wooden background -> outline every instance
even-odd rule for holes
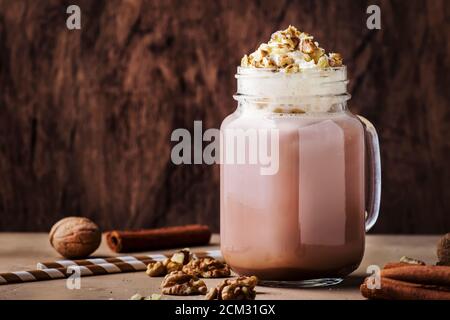
[[[202,120],[205,128],[218,127],[224,117],[234,110],[235,68],[244,53],[254,50],[259,43],[268,39],[272,31],[293,24],[314,35],[325,48],[342,53],[349,68],[352,98],[349,109],[370,119],[378,129],[382,145],[383,193],[380,219],[373,231],[389,233],[441,233],[450,231],[450,78],[450,2],[445,0],[401,1],[245,1],[239,0],[191,1],[44,1],[0,0],[0,230],[47,230],[57,220],[66,215],[83,215],[92,218],[104,228],[137,228],[199,222],[206,223],[218,231],[219,219],[219,168],[210,166],[176,166],[170,163],[170,135],[173,129],[182,127],[192,129],[194,120]],[[77,3],[82,9],[82,31],[68,31],[65,26],[67,5]],[[382,31],[370,31],[365,27],[368,4],[380,4],[382,16]]]

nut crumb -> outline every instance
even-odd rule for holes
[[[144,298],[143,296],[137,293],[135,294],[132,296],[131,296],[129,300],[143,300]]]
[[[129,301],[130,300],[159,300],[161,299],[161,295],[159,294],[153,294],[149,296],[144,297],[138,293],[137,293],[130,297]]]

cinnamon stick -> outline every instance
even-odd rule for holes
[[[360,286],[360,290],[363,296],[369,299],[399,300],[450,300],[450,291],[444,290],[441,288],[412,283],[381,277],[381,287],[378,289],[369,289],[367,285],[369,278],[365,279],[364,283]]]
[[[397,268],[400,267],[411,266],[411,264],[403,262],[389,262],[382,268],[385,269]]]
[[[431,285],[446,286],[450,286],[450,267],[444,266],[430,266],[412,265],[407,266],[400,266],[402,267],[383,269],[381,272],[381,277],[397,280],[420,284]]]
[[[118,253],[157,250],[173,248],[206,245],[210,242],[211,232],[208,226],[204,225],[187,225],[185,226],[170,227],[154,229],[148,229],[136,231],[123,231],[115,230],[106,233],[106,237],[107,243],[111,250]]]

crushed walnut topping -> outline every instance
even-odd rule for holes
[[[332,67],[338,67],[343,65],[343,60],[340,54],[336,53],[332,53],[326,54],[325,50],[319,46],[319,43],[314,40],[313,36],[300,31],[293,26],[289,26],[287,29],[273,33],[268,43],[262,43],[256,51],[242,58],[241,63],[241,67],[260,68],[266,68],[287,73],[294,73],[299,72],[303,69],[316,68],[322,69]]]

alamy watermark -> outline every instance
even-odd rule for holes
[[[70,30],[80,30],[81,28],[81,10],[79,6],[77,5],[71,5],[67,7],[66,12],[66,13],[69,14],[68,18],[66,20],[66,27]]]
[[[264,128],[257,129],[253,128],[241,129],[243,128],[229,128],[222,130],[214,128],[207,129],[203,133],[202,121],[194,121],[194,132],[193,137],[189,130],[182,128],[176,129],[172,132],[171,139],[172,142],[177,142],[173,147],[171,153],[171,159],[173,163],[177,165],[184,164],[218,164],[259,165],[260,175],[273,175],[277,173],[279,168],[279,130],[272,128],[268,129]]]
[[[366,272],[370,275],[366,283],[368,289],[372,290],[377,289],[381,289],[381,270],[379,266],[377,265],[369,265],[367,268]]]
[[[65,284],[66,288],[70,290],[77,290],[81,289],[81,279],[82,275],[81,270],[81,266],[75,265],[71,265],[66,268],[65,273],[67,273],[63,276],[67,276],[67,278]],[[42,270],[46,271],[49,275],[53,274],[60,275],[63,271],[56,269],[51,269],[47,268],[44,264],[40,263],[37,263],[36,268],[38,270]]]
[[[381,10],[379,6],[377,5],[370,5],[369,7],[368,5],[366,12],[369,16],[366,21],[366,25],[369,30],[373,30],[375,29],[380,30],[381,28]]]

